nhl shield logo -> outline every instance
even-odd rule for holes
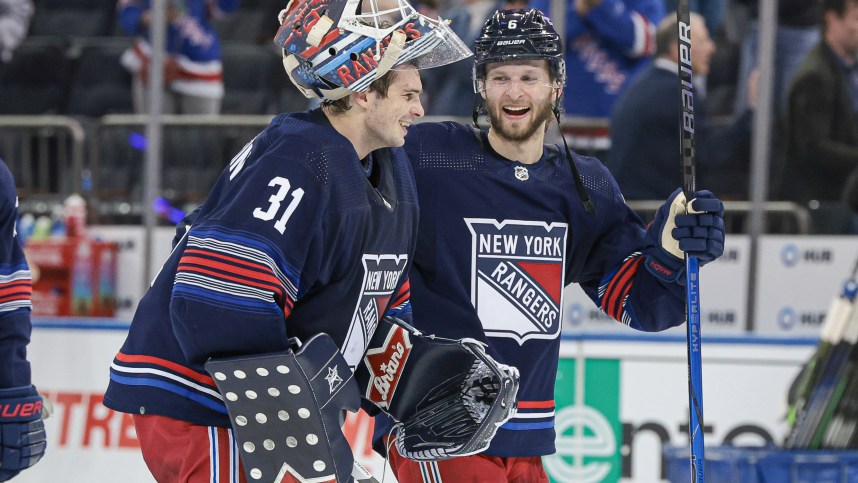
[[[471,300],[477,311],[487,336],[512,338],[521,344],[530,339],[552,339],[559,336],[563,299],[563,277],[566,258],[566,242],[568,227],[566,223],[550,223],[517,220],[465,219],[472,236]]]
[[[529,179],[529,173],[526,167],[518,166],[517,165],[514,169],[515,176],[518,180],[523,181],[525,181]]]

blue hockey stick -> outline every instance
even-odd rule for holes
[[[691,445],[691,483],[703,483],[705,479],[704,436],[703,432],[702,377],[700,315],[699,282],[699,268],[697,259],[686,254],[686,312],[689,400],[689,433]],[[679,0],[677,4],[678,22],[679,69],[681,106],[680,115],[680,145],[682,165],[682,187],[687,201],[694,197],[695,186],[694,120],[689,0]]]

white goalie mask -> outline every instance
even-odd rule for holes
[[[420,69],[442,66],[468,57],[473,54],[443,20],[432,19],[420,14],[405,0],[292,0],[279,16],[281,26],[274,40],[283,50],[283,62],[290,79],[306,97],[334,100],[347,96],[351,92],[364,92],[371,83],[398,65],[406,63]]]

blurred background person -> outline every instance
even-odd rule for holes
[[[822,40],[809,52],[800,66],[790,87],[786,127],[786,160],[783,197],[808,206],[813,216],[814,230],[818,233],[858,233],[854,216],[842,200],[846,181],[858,165],[858,66],[855,59],[858,54],[858,0],[822,0]]]
[[[453,116],[471,118],[474,107],[475,96],[470,62],[458,62],[422,73],[425,83],[427,100],[426,113],[432,115]],[[473,49],[475,40],[480,36],[484,22],[497,10],[523,8],[527,6],[528,1],[465,0],[461,3],[454,4],[448,9],[442,11],[439,17],[450,21],[450,27],[465,43],[469,48]],[[419,2],[418,11],[422,8],[431,12],[436,2]]]
[[[611,148],[607,165],[614,175],[627,199],[663,199],[673,191],[681,164],[678,115],[680,111],[678,61],[679,57],[676,13],[672,12],[659,23],[656,39],[657,58],[628,86],[617,102],[611,118]],[[723,127],[715,126],[710,118],[705,96],[695,90],[694,102],[696,154],[699,178],[725,198],[743,198],[747,196],[747,180],[752,114],[749,108],[732,123]],[[716,50],[702,15],[691,13],[692,76],[705,76],[709,73],[711,60]],[[748,87],[755,99],[756,75]]]
[[[569,0],[567,6],[566,29],[566,65],[568,80],[563,99],[563,107],[568,116],[606,119],[610,116],[614,103],[626,86],[651,60],[655,52],[655,27],[665,14],[664,0]],[[565,130],[571,135],[570,146],[582,153],[602,156],[609,146],[608,128],[577,130],[571,127]],[[535,0],[530,2],[531,6],[546,12],[550,11],[550,0]]]
[[[167,7],[166,57],[163,70],[164,80],[163,112],[175,114],[197,114],[214,115],[220,112],[224,89],[219,37],[210,24],[210,19],[233,11],[238,8],[239,0],[168,0]],[[135,112],[142,113],[147,111],[147,87],[149,80],[151,50],[150,27],[152,19],[151,0],[119,0],[117,6],[119,23],[126,32],[137,36],[137,42],[121,57],[121,62],[133,75],[132,90]]]
[[[2,76],[3,68],[3,64],[7,63],[11,61],[13,52],[23,40],[26,37],[30,22],[34,12],[34,5],[32,0],[0,0],[0,76]]]
[[[820,39],[818,27],[819,19],[818,15],[820,0],[777,0],[777,26],[775,34],[775,50],[773,100],[775,108],[774,115],[779,118],[786,110],[789,85],[805,55]],[[742,42],[739,78],[740,84],[746,81],[757,67],[757,56],[759,48],[759,27],[758,23],[759,7],[759,0],[732,0],[736,3],[732,8],[737,11],[744,8],[751,20]],[[737,92],[735,111],[740,112],[747,107],[748,99],[744,92]]]
[[[427,91],[427,113],[431,115],[470,117],[473,109],[474,91],[471,71],[472,67],[469,62],[456,62],[423,74]],[[475,39],[479,37],[483,24],[490,14],[499,8],[497,0],[464,0],[463,2],[443,12],[441,17],[450,21],[450,27],[464,42],[469,48],[473,49]]]

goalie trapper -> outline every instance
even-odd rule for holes
[[[424,335],[399,319],[387,316],[379,326],[363,361],[356,373],[356,378],[366,398],[391,415],[399,422],[396,426],[395,445],[400,454],[412,460],[438,460],[479,453],[487,449],[498,428],[514,415],[519,376],[518,369],[497,362],[486,353],[483,344],[473,339],[450,340]]]

